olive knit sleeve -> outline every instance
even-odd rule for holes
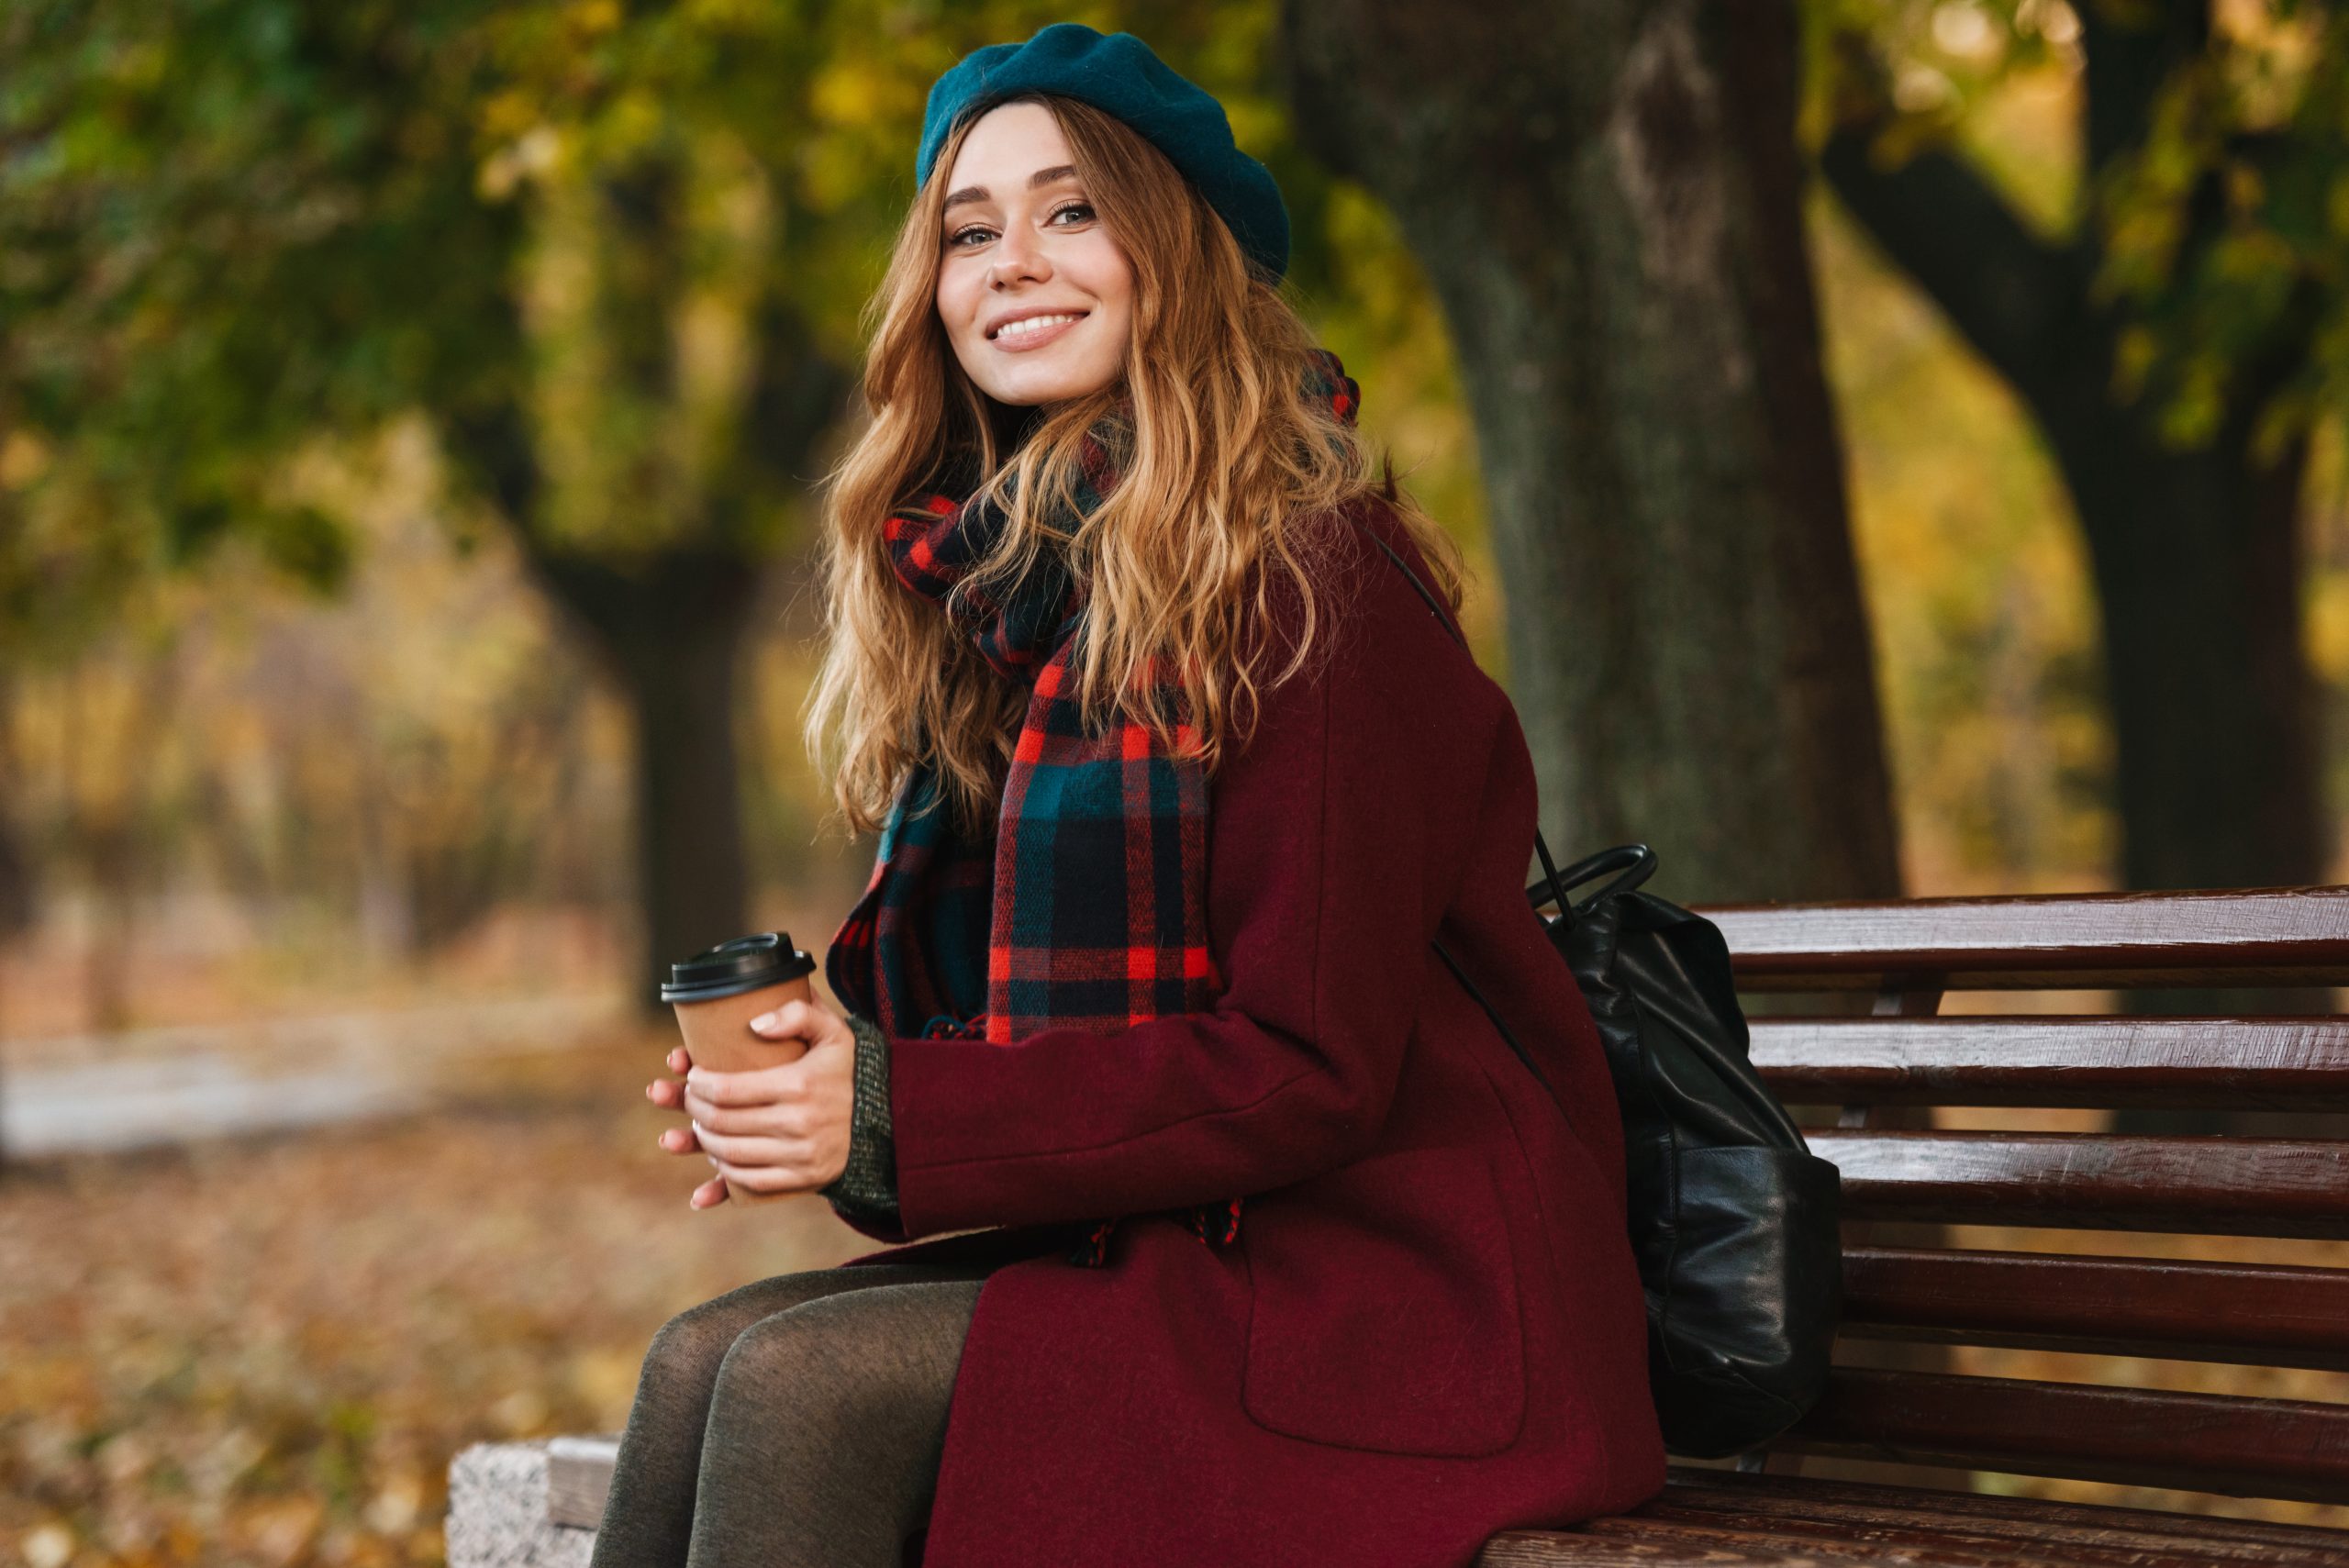
[[[844,1220],[869,1233],[898,1230],[895,1151],[891,1129],[888,1036],[875,1021],[852,1012],[847,1018],[856,1037],[852,1134],[847,1163],[841,1174],[820,1191]]]

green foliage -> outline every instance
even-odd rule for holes
[[[2116,401],[2141,406],[2162,439],[2177,446],[2205,445],[2235,418],[2253,419],[2265,454],[2349,408],[2349,8],[2310,0],[2254,0],[2217,6],[2176,0],[2081,0],[2085,13],[2060,0],[1815,0],[1808,11],[1814,68],[1806,123],[1815,140],[1841,123],[1870,122],[1879,157],[1897,162],[1926,147],[1957,147],[2089,275],[2088,300],[2114,321],[2111,389]],[[2068,103],[2076,118],[2023,143],[1984,132],[2031,95]]]
[[[0,15],[0,659],[55,667],[17,696],[36,717],[68,686],[128,658],[118,634],[134,622],[200,628],[209,606],[264,614],[252,564],[367,608],[401,559],[367,563],[413,513],[502,583],[514,549],[626,559],[701,541],[774,555],[804,539],[807,487],[850,417],[865,307],[907,202],[926,85],[963,52],[1066,17],[1048,5],[717,0],[629,9],[605,0],[320,5],[312,0],[30,0]],[[270,722],[201,685],[177,698],[172,767],[38,752],[40,775],[83,782],[22,797],[28,822],[136,818],[159,880],[210,855],[239,890],[335,903],[352,895],[357,824],[376,824],[419,940],[457,929],[484,902],[545,878],[518,860],[513,833],[562,837],[547,800],[583,744],[560,697],[493,663],[518,606],[462,610],[468,642],[418,606],[375,616],[380,655],[353,664],[343,698]],[[1473,441],[1439,311],[1390,219],[1297,150],[1273,65],[1270,0],[1139,1],[1077,13],[1102,28],[1131,28],[1226,102],[1241,142],[1276,170],[1296,219],[1296,297],[1366,387],[1365,425],[1427,504],[1475,543],[1481,528]],[[821,801],[789,740],[768,749],[800,840]],[[206,830],[185,827],[207,781],[266,777],[270,787],[206,799]],[[439,451],[384,466],[377,439],[423,430]],[[1469,606],[1480,650],[1497,650],[1496,598]],[[264,768],[250,737],[274,728]]]
[[[29,0],[0,24],[0,424],[9,440],[43,453],[39,475],[15,493],[22,506],[104,518],[109,553],[160,567],[203,559],[228,535],[246,530],[288,573],[330,587],[348,567],[348,544],[335,520],[283,496],[274,469],[300,443],[328,430],[361,428],[419,395],[461,396],[494,355],[480,351],[496,333],[494,280],[434,262],[460,259],[505,219],[471,199],[450,134],[470,59],[462,32],[475,7],[444,3],[317,7],[265,0],[234,6]]]
[[[12,10],[1,34],[0,420],[49,454],[43,482],[151,536],[161,562],[194,562],[239,533],[295,575],[331,586],[349,567],[338,519],[287,497],[285,465],[307,442],[360,439],[402,411],[423,410],[450,442],[460,471],[542,548],[633,555],[699,537],[779,549],[815,471],[809,443],[847,412],[842,388],[863,349],[862,312],[911,191],[911,156],[928,82],[971,47],[1026,34],[1065,13],[1044,5],[770,4],[721,0],[629,10],[610,0],[317,6],[284,0],[41,0]],[[1319,239],[1330,187],[1295,150],[1265,67],[1274,6],[1230,0],[1211,6],[1139,3],[1085,12],[1097,26],[1132,28],[1228,101],[1241,138],[1278,169],[1299,213],[1299,289],[1370,282],[1403,250],[1389,234],[1364,248],[1355,213],[1340,259]],[[1393,300],[1366,302],[1392,341],[1427,339],[1432,309]]]

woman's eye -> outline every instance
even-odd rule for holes
[[[1082,201],[1071,201],[1056,208],[1049,215],[1048,221],[1055,221],[1071,213],[1080,215],[1079,221],[1089,220],[1097,217],[1092,203]],[[954,231],[946,239],[947,248],[966,248],[963,242],[971,237],[990,235],[994,232],[988,226],[974,224]]]

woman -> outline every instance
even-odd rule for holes
[[[1517,718],[1375,539],[1454,607],[1459,584],[1442,534],[1393,489],[1365,478],[1349,382],[1280,298],[1287,220],[1268,172],[1233,147],[1222,109],[1130,38],[1065,24],[970,56],[932,88],[913,206],[881,293],[865,389],[874,419],[829,495],[833,639],[810,730],[844,736],[838,790],[852,825],[883,829],[874,878],[831,944],[827,978],[848,1008],[793,1003],[756,1027],[808,1047],[790,1066],[658,1082],[647,1094],[692,1118],[662,1140],[717,1167],[692,1203],[818,1190],[875,1240],[932,1240],[750,1285],[680,1316],[655,1338],[621,1447],[596,1563],[891,1564],[922,1527],[930,1568],[1109,1562],[1465,1564],[1493,1531],[1623,1509],[1661,1486],[1664,1460],[1644,1382],[1642,1305],[1623,1229],[1620,1129],[1589,1014],[1523,897],[1536,790]],[[1430,949],[1440,931],[1557,1088],[1544,1091]]]

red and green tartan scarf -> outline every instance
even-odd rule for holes
[[[934,493],[889,517],[885,535],[896,573],[907,590],[942,606],[1004,679],[1030,684],[1030,695],[992,832],[976,841],[956,833],[941,806],[940,770],[927,758],[909,771],[885,820],[871,880],[828,950],[827,977],[837,995],[894,1036],[968,1037],[1004,1046],[1046,1028],[1074,1028],[1113,1034],[1163,1015],[1207,1010],[1223,987],[1208,947],[1206,904],[1208,780],[1197,760],[1174,756],[1142,726],[1113,713],[1105,730],[1084,729],[1074,684],[1086,594],[1055,542],[997,603],[967,591],[948,606],[948,595],[999,542],[1009,519],[996,500]],[[1118,428],[1107,424],[1085,438],[1076,509],[1087,516],[1117,484]],[[1353,422],[1360,391],[1333,353],[1314,350],[1307,384],[1342,421]],[[1146,687],[1184,743],[1193,735],[1188,697],[1163,659],[1143,672]],[[1174,1211],[1209,1245],[1227,1245],[1238,1236],[1241,1198]],[[1093,1224],[1070,1261],[1100,1267],[1116,1217]],[[1057,531],[1074,534],[1079,517],[1052,517]]]

